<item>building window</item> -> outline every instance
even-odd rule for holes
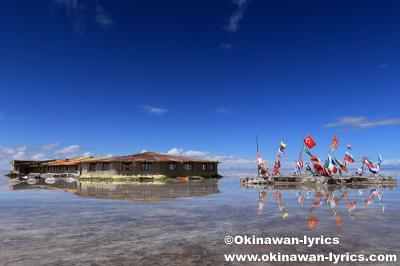
[[[65,170],[68,171],[69,170],[69,166],[65,166]]]
[[[109,163],[102,163],[102,171],[108,171],[109,169]]]
[[[75,171],[78,171],[78,165],[75,166]]]
[[[58,170],[61,171],[62,170],[62,166],[58,166]]]
[[[151,171],[152,167],[152,164],[150,163],[142,163],[141,166],[141,170],[144,171]]]
[[[202,171],[207,171],[207,164],[206,163],[202,163]]]
[[[95,172],[96,168],[96,163],[90,163],[89,166],[89,172]]]
[[[131,169],[132,163],[122,163],[122,170],[125,171],[130,171]]]
[[[215,169],[215,165],[216,164],[212,163],[210,165],[210,171],[214,171]]]
[[[185,163],[184,166],[184,171],[193,171],[193,164],[191,163]]]
[[[168,166],[169,171],[176,171],[177,169],[177,164],[175,163],[169,163],[169,168]]]

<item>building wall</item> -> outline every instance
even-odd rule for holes
[[[96,174],[119,175],[133,176],[134,175],[164,175],[173,177],[180,176],[212,176],[218,174],[218,163],[202,162],[192,162],[192,170],[190,171],[185,170],[185,163],[175,162],[176,169],[171,171],[169,162],[156,162],[150,163],[150,169],[144,169],[142,165],[145,162],[111,162],[107,163],[103,162],[99,162],[93,163],[94,169],[90,170],[90,166],[92,163],[85,162],[77,165],[61,166],[48,166],[34,167],[27,162],[14,164],[14,170],[27,174],[30,173],[65,173],[88,174],[92,174],[95,176]],[[203,170],[203,163],[207,167]],[[211,165],[215,165],[212,170]],[[36,166],[37,162],[35,162]]]
[[[218,163],[212,163],[192,162],[192,171],[185,171],[185,163],[176,162],[176,170],[171,171],[169,167],[170,163],[166,162],[155,162],[151,163],[151,169],[147,170],[143,169],[144,162],[132,162],[128,163],[118,162],[110,162],[108,166],[108,170],[103,170],[103,162],[96,162],[93,171],[89,171],[90,163],[82,163],[82,174],[100,174],[123,175],[129,176],[136,175],[154,175],[181,176],[190,176],[199,175],[197,176],[209,175],[209,176],[218,174]],[[203,164],[207,165],[204,171],[203,169]],[[214,165],[213,170],[211,164]],[[129,166],[129,170],[127,169]]]

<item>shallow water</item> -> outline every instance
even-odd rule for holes
[[[185,183],[176,182],[164,184],[118,184],[80,183],[60,181],[50,185],[41,180],[35,185],[22,184],[10,185],[7,177],[0,177],[0,265],[147,265],[155,263],[165,265],[245,265],[224,262],[223,253],[266,253],[271,251],[289,253],[326,253],[332,251],[336,253],[350,252],[363,254],[380,253],[400,254],[400,188],[376,188],[378,193],[370,195],[373,188],[309,191],[302,189],[241,189],[238,178],[228,174],[224,179]],[[223,240],[226,235],[285,236],[339,236],[340,245],[318,245],[313,247],[280,245],[226,245]],[[247,263],[251,265],[270,265],[265,263]],[[398,178],[400,171],[391,173]],[[380,265],[398,265],[393,262]],[[293,265],[308,265],[297,263]]]

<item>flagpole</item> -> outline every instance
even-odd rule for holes
[[[305,145],[304,141],[304,137],[302,137],[303,140],[301,149],[299,154],[298,159],[296,163],[296,169],[297,167],[297,163],[299,160],[301,156],[304,149],[304,145]],[[299,176],[301,173],[301,169],[299,169]]]
[[[258,144],[258,137],[256,133],[256,151],[258,152],[259,151]]]
[[[257,167],[258,177],[260,177],[260,169],[258,159],[259,148],[258,145],[258,136],[256,133],[256,147],[257,163]]]

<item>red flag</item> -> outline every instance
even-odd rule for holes
[[[336,136],[334,136],[332,142],[331,146],[330,148],[332,152],[336,150],[337,150],[338,146],[338,137]]]
[[[350,153],[346,151],[344,159],[344,161],[348,161],[349,163],[354,164],[355,162],[354,158],[353,157]]]
[[[315,141],[312,139],[310,135],[308,135],[304,140],[304,142],[307,147],[311,149],[312,148],[316,145]]]

